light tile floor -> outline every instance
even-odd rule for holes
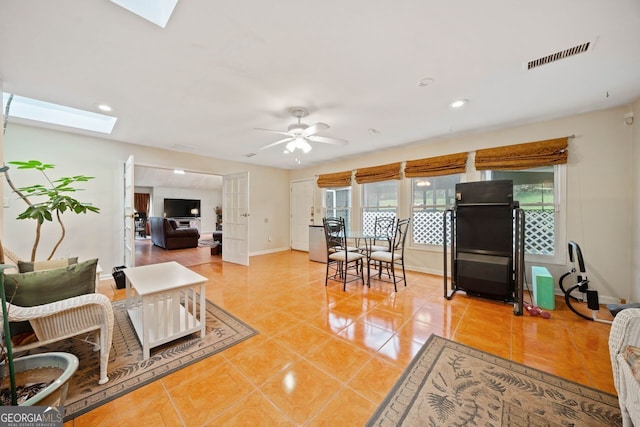
[[[258,335],[218,354],[174,373],[102,406],[65,424],[71,426],[150,425],[156,426],[299,425],[364,425],[429,336],[436,334],[563,377],[594,388],[615,394],[607,346],[610,325],[583,320],[569,311],[560,298],[550,320],[528,316],[514,316],[512,305],[456,294],[450,301],[443,298],[443,282],[440,276],[408,272],[408,285],[394,292],[392,285],[373,280],[370,289],[354,282],[344,292],[340,283],[324,284],[325,265],[309,261],[306,252],[288,251],[252,257],[249,268],[222,262],[220,256],[211,256],[208,248],[167,251],[137,240],[137,265],[176,260],[209,278],[206,297],[260,331]],[[112,280],[101,282],[101,291],[114,299],[124,298],[124,290],[116,290]]]

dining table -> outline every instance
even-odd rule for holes
[[[364,252],[363,252],[366,257],[367,267],[369,263],[372,251],[371,248],[379,241],[386,241],[390,243],[390,237],[387,235],[377,235],[371,232],[355,231],[350,231],[346,233],[346,237],[348,241],[352,241],[354,247],[362,249],[364,246]],[[369,287],[369,268],[367,268],[367,276],[366,283]]]

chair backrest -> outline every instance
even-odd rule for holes
[[[395,221],[395,226],[392,243],[392,252],[400,251],[403,255],[406,238],[409,230],[410,217],[406,219],[399,219]]]
[[[374,244],[376,244],[378,240],[391,242],[393,237],[395,221],[395,217],[386,217],[378,216],[375,218],[374,229]]]
[[[345,223],[343,218],[337,218],[330,217],[326,218],[323,218],[323,223],[327,246],[328,253],[334,252],[337,250],[346,250],[346,246]]]

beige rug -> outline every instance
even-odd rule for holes
[[[621,417],[617,397],[472,348],[443,338],[432,335],[422,348],[369,421],[367,426],[586,426],[612,426],[621,425]]]
[[[38,351],[66,351],[77,355],[80,361],[79,369],[71,380],[65,406],[65,422],[70,420],[103,404],[198,361],[224,350],[256,334],[257,331],[214,304],[207,301],[206,311],[207,321],[205,338],[201,339],[198,334],[178,339],[163,346],[151,349],[151,358],[142,362],[142,349],[126,312],[125,301],[118,301],[113,303],[115,323],[113,341],[108,369],[109,383],[98,386],[99,370],[99,352],[92,352],[92,346],[78,340],[68,340],[53,344]]]

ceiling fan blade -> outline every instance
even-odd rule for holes
[[[333,138],[318,136],[309,136],[307,139],[314,142],[318,142],[337,145],[347,145],[348,141],[346,140]]]
[[[280,144],[294,140],[294,138],[290,136],[289,137],[279,140],[273,143],[267,145],[259,149],[260,150],[271,148]]]
[[[329,128],[329,125],[320,122],[309,126],[303,130],[302,134],[306,137],[310,136],[320,131],[325,130]]]
[[[265,131],[278,134],[285,135],[291,135],[287,132],[277,131],[268,129],[260,128],[254,128],[254,130],[258,130]]]

